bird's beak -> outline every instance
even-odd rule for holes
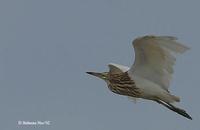
[[[85,72],[88,74],[101,78],[102,77],[102,73],[92,72]]]

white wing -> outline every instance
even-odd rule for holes
[[[175,37],[167,36],[143,36],[145,37],[138,38],[133,41],[133,45],[135,50],[135,61],[133,65],[129,71],[130,74],[139,76],[149,80],[157,84],[164,89],[168,91],[169,86],[170,82],[173,72],[173,64],[174,66],[176,60],[175,55],[177,53],[182,53],[189,49],[189,48],[177,42]]]
[[[108,64],[108,66],[110,70],[109,69],[110,73],[120,73],[125,72],[129,70],[129,67],[117,64],[113,63],[109,63],[111,64]]]

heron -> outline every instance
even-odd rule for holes
[[[135,60],[133,64],[130,68],[126,66],[113,63],[108,64],[109,70],[108,72],[85,72],[91,75],[95,76],[103,80],[107,83],[108,88],[113,92],[117,94],[126,96],[134,100],[140,98],[142,99],[154,101],[179,114],[187,118],[192,120],[192,117],[183,109],[178,107],[173,103],[180,102],[180,98],[170,93],[169,89],[171,78],[172,80],[172,75],[174,71],[173,67],[175,63],[177,54],[181,54],[190,48],[186,46],[177,41],[177,38],[172,36],[161,36],[147,35],[145,36],[139,37],[133,40],[132,44],[134,48],[135,54]]]

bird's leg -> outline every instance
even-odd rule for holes
[[[163,102],[160,100],[155,100],[156,102],[163,105],[169,109],[173,111],[173,107],[169,105],[164,102]]]
[[[169,109],[187,118],[192,120],[191,116],[188,114],[187,114],[185,110],[178,108],[171,104],[160,100],[155,99],[157,100],[154,100],[158,103],[163,105]]]

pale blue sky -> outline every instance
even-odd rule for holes
[[[200,39],[200,22],[199,9],[200,2],[196,0],[99,0],[0,0],[0,97],[1,106],[0,111],[0,129],[4,130],[25,129],[59,130],[63,129],[68,130],[147,130],[196,130],[200,129],[200,106],[199,102],[200,96],[199,78],[200,54]],[[180,41],[192,49],[188,52],[178,57],[174,75],[174,79],[170,89],[172,93],[181,97],[181,102],[179,106],[185,109],[194,119],[191,121],[153,102],[141,100],[135,104],[131,102],[125,97],[111,93],[104,82],[85,73],[87,71],[107,71],[107,64],[111,62],[122,64],[129,66],[133,63],[134,57],[133,49],[130,42],[135,38],[147,34],[166,35],[170,35],[178,37]],[[16,124],[18,120],[27,121],[42,121],[47,120],[51,121],[51,126],[20,126]]]

